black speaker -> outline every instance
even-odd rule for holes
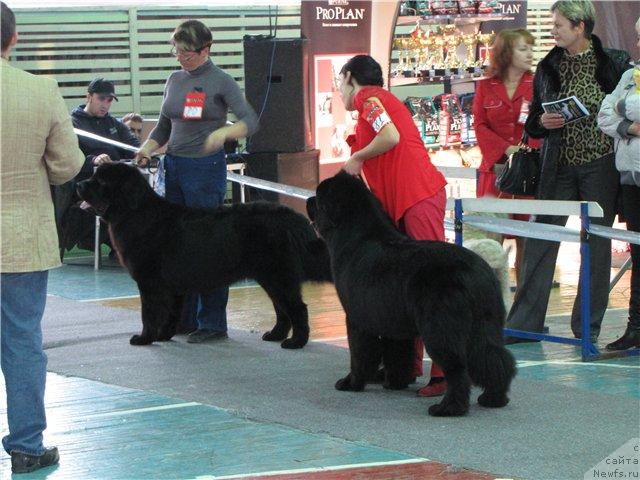
[[[306,152],[285,153],[267,152],[242,154],[243,159],[246,165],[245,173],[248,176],[315,191],[319,180],[319,150],[311,150]],[[306,215],[306,201],[286,195],[255,188],[247,188],[247,201],[263,200],[277,202],[288,206]]]
[[[311,130],[309,95],[307,40],[302,38],[290,39],[282,39],[260,36],[245,36],[243,43],[244,48],[245,94],[248,101],[260,117],[260,129],[247,140],[247,151],[252,153],[263,152],[300,152],[313,148],[313,140]]]

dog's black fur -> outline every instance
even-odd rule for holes
[[[130,344],[142,345],[171,339],[175,333],[185,294],[207,292],[247,278],[256,280],[266,291],[273,303],[277,318],[275,327],[262,338],[269,341],[282,341],[282,348],[302,348],[308,341],[309,332],[307,308],[301,297],[301,281],[331,281],[331,274],[326,246],[305,217],[286,207],[264,202],[223,206],[213,209],[196,209],[172,204],[157,195],[137,169],[123,164],[114,163],[100,166],[91,179],[78,183],[77,192],[107,223],[111,239],[121,261],[138,285],[142,307],[142,334],[131,337]],[[291,328],[292,336],[286,339]]]
[[[470,251],[457,245],[433,241],[414,241],[397,231],[377,200],[360,180],[342,172],[320,183],[316,196],[307,202],[308,213],[328,245],[335,285],[347,317],[347,330],[351,355],[351,372],[335,384],[338,390],[361,391],[377,367],[380,356],[380,337],[408,342],[415,336],[420,336],[431,359],[443,368],[448,388],[441,402],[429,408],[429,414],[436,416],[464,415],[468,411],[471,382],[485,389],[478,399],[479,404],[488,407],[502,407],[508,403],[507,392],[516,371],[514,358],[503,344],[504,305],[499,284],[492,270],[482,258]],[[410,369],[410,360],[405,354],[398,359],[401,368]],[[385,357],[385,366],[389,367],[389,360]]]

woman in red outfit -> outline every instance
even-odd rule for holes
[[[533,76],[530,71],[532,66],[534,37],[526,30],[522,29],[500,31],[494,40],[489,71],[490,77],[478,82],[473,105],[474,125],[478,142],[482,155],[482,160],[479,170],[477,197],[489,196],[514,199],[514,195],[501,193],[495,186],[496,176],[494,169],[495,163],[504,163],[508,156],[520,149],[520,143],[533,94]],[[524,239],[520,237],[507,237],[516,239],[516,253],[515,269],[517,279],[523,254]],[[528,215],[512,215],[513,219],[528,221]],[[536,149],[539,144],[538,140],[530,139],[528,144]]]
[[[344,166],[344,170],[353,175],[362,175],[373,193],[381,202],[383,207],[398,227],[410,237],[417,240],[433,240],[444,241],[444,216],[446,203],[445,178],[432,164],[418,130],[409,111],[403,103],[388,91],[382,88],[383,80],[381,66],[369,55],[359,55],[350,59],[342,68],[340,74],[340,95],[347,110],[357,110],[358,116],[355,133],[349,140],[353,153]],[[417,392],[424,397],[442,395],[446,389],[443,371],[436,365],[432,363],[430,383]],[[416,357],[414,372],[416,377],[422,375],[423,344],[416,338]]]

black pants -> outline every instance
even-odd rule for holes
[[[548,303],[559,247],[559,242],[526,238],[525,242],[523,263],[513,305],[507,317],[508,328],[540,333],[544,325]],[[614,157],[612,153],[585,165],[575,166],[560,166],[558,170],[555,200],[595,201],[603,208],[604,218],[591,218],[592,223],[611,227],[614,219],[616,200],[619,189],[619,176],[614,164]],[[611,241],[602,237],[590,236],[591,286],[591,333],[595,336],[599,335],[601,323],[608,304],[611,262]],[[580,306],[581,284],[574,302],[571,320],[571,327],[575,337],[581,337],[581,323]],[[539,216],[534,220],[538,223],[566,225],[567,216]]]
[[[631,289],[629,309],[629,321],[634,326],[640,328],[640,245],[635,244],[631,244],[631,256],[632,260],[631,281]],[[640,232],[640,186],[622,185],[623,205],[623,211],[627,224],[627,229],[631,231]]]

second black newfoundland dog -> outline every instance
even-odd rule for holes
[[[246,278],[255,279],[266,291],[273,303],[277,319],[273,329],[262,336],[265,341],[282,341],[282,348],[302,348],[308,341],[309,332],[307,308],[301,297],[301,281],[331,281],[328,252],[323,241],[319,240],[308,219],[289,208],[264,202],[219,207],[215,209],[195,209],[169,203],[155,193],[138,169],[124,164],[110,163],[99,167],[91,178],[78,184],[77,193],[108,225],[110,237],[121,261],[138,285],[142,307],[142,333],[131,337],[130,344],[143,345],[171,339],[175,333],[182,306],[183,296],[188,293],[204,293]],[[286,337],[292,328],[292,338]]]
[[[454,244],[431,241],[414,241],[397,231],[377,200],[360,180],[342,172],[322,182],[317,189],[317,196],[307,202],[309,214],[328,246],[336,289],[346,314],[351,363],[350,373],[336,384],[337,389],[360,391],[374,375],[380,360],[380,338],[397,340],[396,360],[406,368],[411,368],[410,339],[420,336],[431,359],[443,368],[448,388],[441,402],[430,407],[429,414],[436,416],[464,415],[468,411],[471,382],[478,385],[485,391],[478,397],[479,404],[486,407],[504,407],[508,402],[507,392],[516,371],[514,358],[503,344],[503,328],[505,309],[498,280],[489,265],[476,254]],[[396,368],[387,350],[383,356],[386,367]]]

